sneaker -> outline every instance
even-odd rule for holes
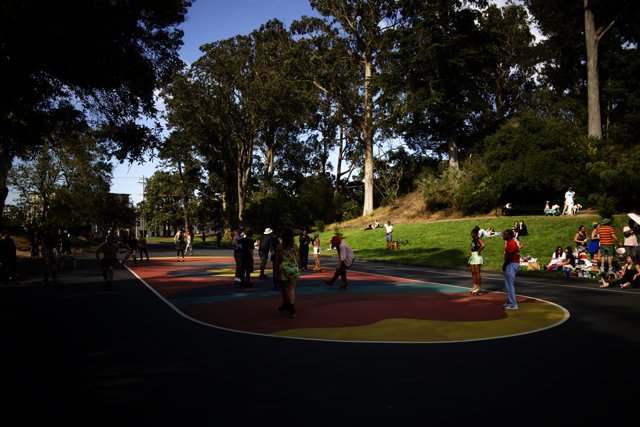
[[[234,278],[234,282],[242,282],[242,280],[240,278],[236,277]]]
[[[329,281],[324,281],[324,282],[328,287],[332,287],[333,285],[333,283]]]
[[[517,310],[519,309],[518,305],[513,305],[509,304],[504,307],[505,310]]]

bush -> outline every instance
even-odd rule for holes
[[[465,174],[461,169],[448,167],[448,164],[441,164],[437,174],[430,171],[424,172],[418,180],[417,185],[425,200],[427,210],[434,212],[451,208],[457,209],[459,208],[456,197],[462,181],[464,180]]]

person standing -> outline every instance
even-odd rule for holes
[[[303,230],[299,238],[300,263],[302,271],[308,271],[308,263],[309,247],[311,240],[308,235],[306,230]]]
[[[119,247],[114,238],[113,235],[109,234],[104,242],[100,245],[98,247],[96,251],[96,258],[101,265],[103,277],[105,281],[103,288],[107,289],[111,288],[114,275],[114,270],[117,264],[117,255]],[[100,259],[100,252],[104,256]]]
[[[508,310],[517,310],[518,306],[516,298],[515,285],[515,281],[516,275],[519,269],[519,263],[520,257],[519,250],[519,246],[514,239],[513,230],[508,229],[503,232],[503,239],[505,242],[504,261],[502,267],[502,271],[505,273],[504,278],[504,283],[507,294],[507,302],[502,306]]]
[[[235,264],[235,273],[234,282],[242,282],[242,261],[241,257],[242,247],[241,241],[243,237],[243,228],[241,225],[238,230],[231,232],[231,243]]]
[[[313,256],[315,265],[313,271],[316,272],[321,272],[322,270],[319,256],[321,251],[321,241],[319,235],[317,232],[313,234],[314,238],[312,242],[313,252]]]
[[[471,243],[470,250],[471,254],[468,262],[471,267],[472,278],[473,286],[470,292],[473,295],[479,295],[482,293],[481,284],[481,276],[480,272],[483,261],[482,251],[486,245],[479,236],[479,227],[477,226],[471,230]]]
[[[577,232],[574,237],[574,241],[576,245],[576,249],[580,251],[586,250],[587,243],[588,241],[586,229],[584,225],[580,225]]]
[[[611,225],[611,218],[606,218],[601,221],[601,224],[598,229],[598,233],[600,238],[600,269],[601,273],[605,273],[608,270],[613,271],[613,259],[615,251],[614,242],[619,243],[618,239],[615,234],[613,227]],[[605,264],[607,265],[607,269],[605,269]]]
[[[341,236],[332,236],[331,244],[332,248],[336,249],[338,253],[338,265],[331,279],[325,282],[327,286],[332,287],[335,281],[340,277],[342,281],[340,288],[340,290],[346,290],[348,286],[347,271],[351,266],[355,260],[354,254],[351,248],[346,243],[342,242]]]
[[[575,197],[575,193],[572,188],[573,187],[569,187],[564,197],[565,198],[564,203],[563,211],[562,214],[565,215],[573,215],[574,209],[573,209]]]
[[[174,242],[176,247],[177,255],[176,253],[177,261],[180,261],[180,257],[181,257],[183,262],[184,260],[186,243],[185,242],[185,234],[183,229],[178,229],[174,237]]]
[[[627,224],[623,229],[624,240],[623,243],[624,248],[627,255],[631,255],[634,260],[637,260],[640,253],[638,244],[638,240],[634,229],[635,225],[635,220],[630,219]]]
[[[193,233],[191,229],[187,227],[186,234],[186,240],[185,253],[188,255],[193,256]]]
[[[600,239],[598,233],[599,223],[595,222],[591,224],[593,228],[591,233],[587,251],[589,255],[591,263],[598,263],[599,243]]]
[[[283,314],[288,313],[290,318],[295,318],[297,313],[295,308],[296,296],[296,288],[297,282],[300,277],[300,259],[299,248],[295,245],[293,232],[291,228],[287,227],[281,233],[282,242],[276,247],[274,269],[277,273],[282,292],[283,304],[277,309]]]
[[[393,232],[394,228],[390,221],[387,221],[385,225],[386,239],[386,247],[388,250],[391,246],[393,239]]]
[[[259,279],[266,279],[269,277],[265,273],[266,266],[269,260],[271,244],[271,235],[273,231],[271,228],[267,227],[259,238],[258,241],[258,252],[260,260],[260,272]]]
[[[247,230],[243,236],[241,240],[241,269],[242,273],[240,277],[242,279],[240,285],[247,288],[252,287],[250,277],[253,271],[254,257],[253,259],[254,250],[254,246],[255,242],[253,238],[253,231]]]

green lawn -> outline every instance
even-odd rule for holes
[[[568,245],[575,246],[573,238],[580,225],[585,225],[589,236],[592,229],[592,222],[601,220],[596,215],[572,217],[562,216],[556,217],[534,216],[512,217],[502,217],[487,219],[465,219],[412,224],[394,224],[394,240],[408,240],[408,244],[396,251],[386,250],[384,228],[365,231],[354,228],[339,228],[339,232],[354,251],[357,257],[388,262],[420,264],[461,268],[467,267],[471,237],[470,230],[477,225],[481,228],[494,227],[496,231],[502,231],[513,226],[514,220],[523,220],[527,226],[528,235],[521,238],[524,245],[520,256],[529,255],[537,259],[542,266],[548,263],[555,247],[560,245],[564,248]],[[483,269],[500,271],[503,259],[504,242],[501,236],[483,239],[487,247],[483,252],[485,262]],[[622,239],[622,228],[628,221],[627,215],[619,215],[614,217],[613,225],[616,230],[616,237]],[[324,255],[331,237],[336,232],[332,229],[320,234]]]

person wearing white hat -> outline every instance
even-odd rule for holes
[[[274,231],[272,229],[267,227],[259,238],[258,241],[258,252],[260,260],[260,272],[259,279],[266,279],[269,277],[265,273],[266,266],[269,259],[270,250],[271,244],[271,235]]]

